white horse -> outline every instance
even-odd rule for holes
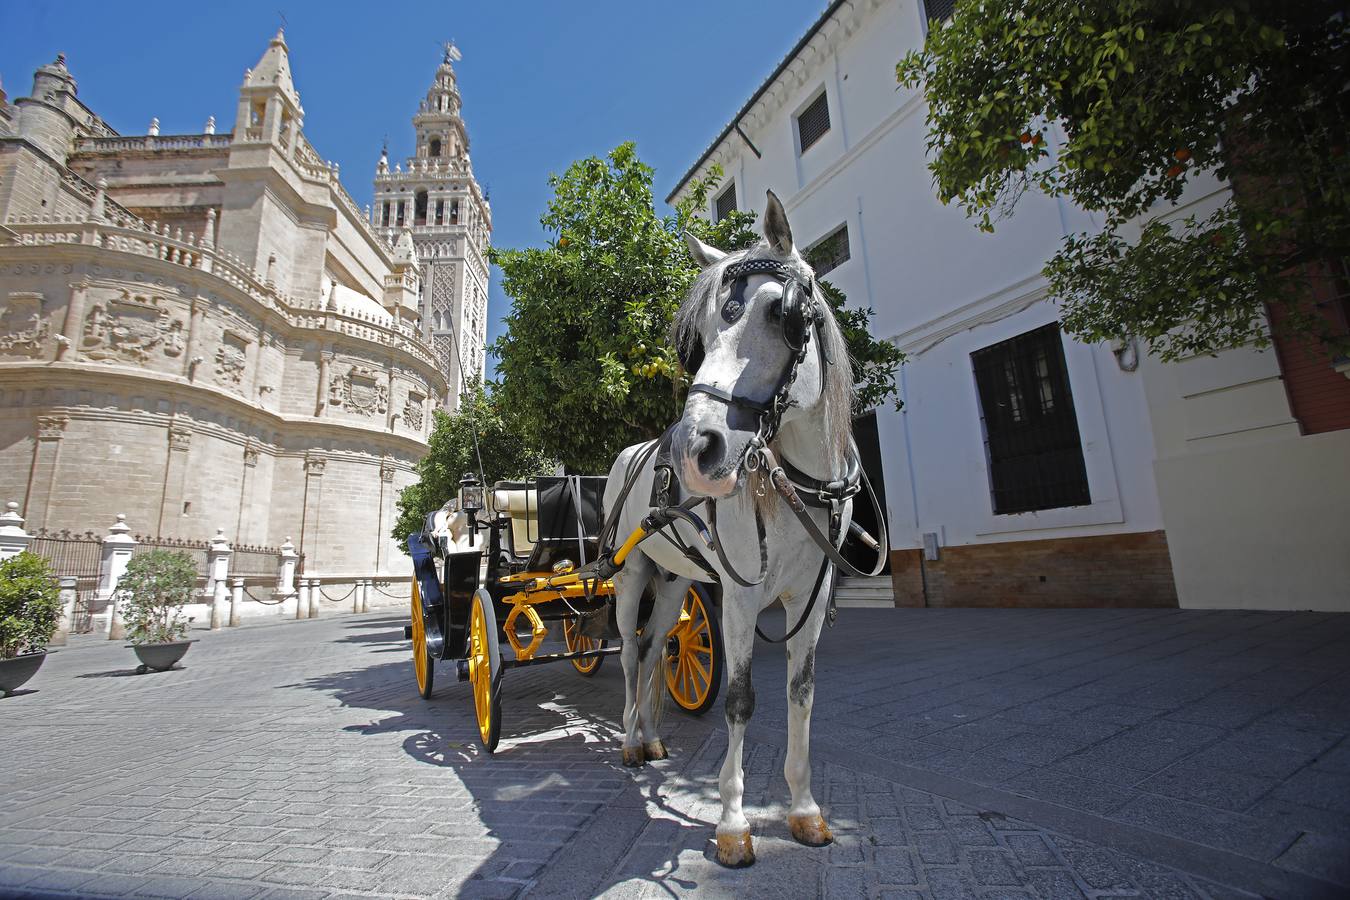
[[[742,755],[744,732],[755,706],[750,663],[758,614],[776,599],[783,601],[788,628],[802,626],[786,641],[789,742],[784,771],[792,796],[787,820],[793,838],[809,846],[824,846],[833,840],[810,786],[809,731],[813,698],[815,648],[826,613],[830,578],[824,576],[824,553],[748,459],[757,455],[758,436],[770,431],[768,445],[799,479],[836,483],[850,472],[852,373],[844,339],[827,305],[814,289],[814,274],[795,248],[786,213],[771,191],[764,220],[765,240],[744,252],[726,254],[686,234],[692,255],[703,269],[677,313],[673,335],[694,381],[671,443],[671,461],[684,495],[715,501],[716,533],[725,557],[705,551],[705,566],[698,566],[661,534],[649,538],[629,555],[615,582],[625,684],[623,761],[631,767],[666,757],[652,706],[663,686],[663,642],[652,639],[674,627],[689,583],[715,572],[722,585],[722,634],[728,674],[725,709],[730,741],[719,779],[723,810],[716,834],[718,861],[734,868],[755,862],[749,825],[742,808]],[[626,481],[632,483],[618,518],[618,536],[628,535],[650,510],[654,461],[645,444],[624,449],[610,472],[604,503],[612,515]],[[650,583],[657,598],[641,637],[637,633],[640,596]],[[833,533],[845,534],[851,515],[851,500],[842,500]],[[829,510],[816,508],[808,512],[821,532],[830,532]],[[684,522],[672,528],[690,546],[702,545],[694,530]],[[781,423],[764,428],[773,397],[780,398]]]

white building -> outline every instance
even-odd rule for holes
[[[873,330],[909,355],[901,373],[905,410],[878,409],[873,440],[867,420],[857,423],[864,454],[879,456],[892,532],[892,572],[897,605],[1174,606],[1218,606],[1350,608],[1350,546],[1343,518],[1350,505],[1350,431],[1303,437],[1284,394],[1276,355],[1244,350],[1171,366],[1136,358],[1134,346],[1085,345],[1061,334],[1041,269],[1067,234],[1095,227],[1089,215],[1057,199],[1029,193],[992,236],[979,232],[960,209],[939,204],[925,159],[925,100],[920,92],[896,87],[895,67],[900,56],[923,42],[928,14],[945,16],[951,4],[919,0],[835,0],[676,185],[667,201],[680,200],[691,179],[719,163],[726,175],[706,213],[715,218],[736,207],[762,211],[766,188],[783,197],[797,242],[829,260],[817,272],[846,292],[851,305],[874,308]]]
[[[492,227],[490,204],[473,175],[467,131],[460,114],[461,101],[452,64],[460,53],[448,44],[444,57],[413,121],[416,138],[414,155],[406,160],[407,170],[397,163],[391,172],[385,151],[377,166],[371,222],[392,243],[403,228],[410,227],[422,271],[421,328],[444,364],[450,388],[444,401],[448,410],[458,409],[459,398],[468,383],[482,381],[485,361],[489,267],[487,257]]]

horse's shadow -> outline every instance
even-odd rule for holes
[[[690,817],[667,800],[672,789],[696,790],[701,801],[717,797],[715,780],[695,773],[691,782],[681,772],[707,736],[707,728],[667,709],[664,730],[670,733],[671,761],[652,764],[634,772],[620,764],[622,692],[620,666],[615,658],[594,679],[583,679],[566,663],[506,671],[503,687],[502,740],[494,756],[482,750],[469,685],[455,683],[452,665],[436,664],[434,697],[424,701],[417,692],[409,659],[337,672],[288,687],[326,692],[347,707],[380,712],[366,724],[344,726],[345,733],[367,736],[405,734],[401,751],[420,764],[453,771],[472,799],[472,810],[494,843],[464,885],[493,880],[493,887],[536,896],[592,896],[620,883],[644,879],[673,894],[672,888],[694,889],[696,882],[679,876],[680,852],[702,841],[711,851],[714,822]],[[387,653],[396,642],[409,654],[400,619],[385,624],[400,630],[356,637],[374,653]],[[664,849],[654,855],[649,840],[635,859],[632,841],[657,819]],[[599,825],[623,821],[626,839],[601,839]],[[453,822],[431,827],[454,835]],[[447,794],[458,794],[458,785],[447,785]]]

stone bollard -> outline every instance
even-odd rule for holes
[[[364,588],[362,592],[361,613],[369,612],[370,608],[370,604],[371,594],[373,590],[374,583],[374,579],[366,579]]]
[[[295,573],[298,556],[290,537],[287,535],[279,556],[278,577],[276,592],[288,597],[294,592]]]
[[[321,587],[321,583],[319,579],[310,579],[310,602],[308,612],[308,618],[318,618],[320,613],[320,601],[322,597]]]
[[[61,576],[59,580],[61,613],[57,628],[49,642],[49,646],[65,646],[68,642],[68,637],[74,625],[73,621],[74,609],[78,595],[77,586],[78,582],[76,576]]]
[[[244,599],[244,578],[237,576],[232,579],[232,591],[229,618],[228,623],[230,627],[240,626],[241,611]]]
[[[229,596],[229,589],[225,579],[221,578],[215,581],[214,594],[211,601],[210,616],[210,630],[220,630],[229,616],[225,609]]]
[[[109,527],[109,535],[103,539],[100,568],[99,599],[109,601],[108,640],[121,640],[125,638],[125,626],[120,611],[119,584],[138,542],[130,536],[125,514],[118,514],[115,523]]]
[[[307,610],[309,603],[309,580],[303,577],[298,580],[298,591],[296,595],[297,599],[295,617],[297,621],[307,617]]]
[[[11,501],[6,504],[6,512],[0,516],[0,560],[8,559],[27,549],[32,540],[32,536],[23,529],[24,518],[18,514],[19,503]]]
[[[362,610],[362,605],[364,597],[365,583],[363,579],[357,579],[352,593],[353,599],[352,613],[359,614]]]

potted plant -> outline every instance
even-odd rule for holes
[[[131,644],[141,662],[138,672],[169,670],[183,657],[192,642],[186,639],[188,623],[182,609],[191,599],[197,584],[196,568],[191,556],[179,551],[151,550],[132,557],[118,585],[119,604]]]
[[[46,647],[57,626],[61,611],[58,587],[47,560],[28,551],[23,551],[0,563],[0,695],[6,696],[28,681],[38,670],[46,656]]]

